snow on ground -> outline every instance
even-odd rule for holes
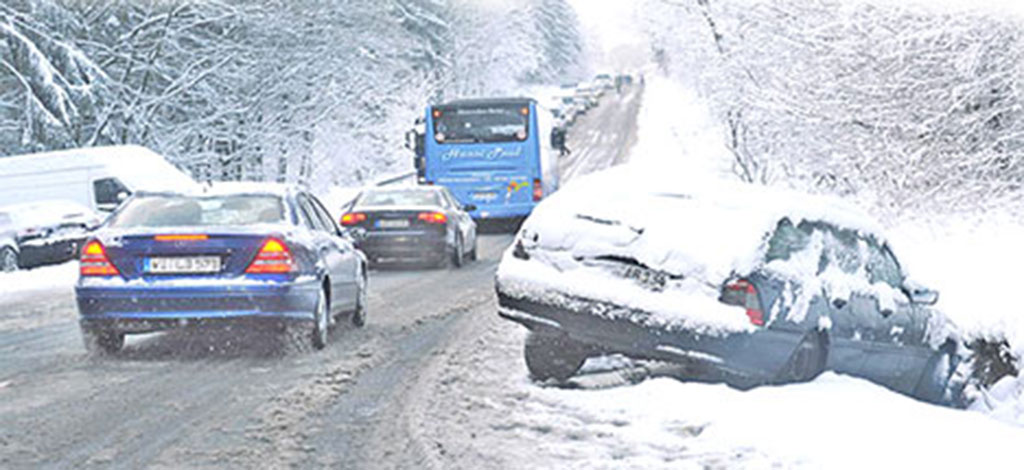
[[[1020,468],[1018,445],[1024,438],[1024,381],[1010,377],[996,385],[972,411],[944,408],[922,403],[861,379],[828,373],[809,383],[761,387],[744,392],[721,385],[654,379],[632,386],[587,388],[587,375],[573,379],[576,388],[565,389],[541,386],[529,381],[520,356],[522,336],[493,325],[487,335],[474,335],[476,348],[465,353],[476,367],[449,367],[444,383],[470,382],[473,395],[486,398],[463,397],[476,415],[490,416],[488,435],[472,434],[479,449],[499,449],[494,456],[510,468],[917,468]],[[1017,247],[1024,234],[1024,223],[990,215],[977,220],[948,218],[932,223],[909,220],[886,230],[897,254],[919,282],[943,292],[938,305],[970,335],[1005,334],[1018,353],[1024,351],[1024,316],[1016,306],[1015,285],[1024,255]],[[728,179],[728,157],[717,131],[694,97],[662,78],[649,76],[640,118],[639,140],[628,164],[603,173],[623,175],[632,172],[683,185],[686,179]],[[489,383],[478,367],[512,372],[513,377]],[[600,173],[566,185],[562,195],[602,177]],[[438,426],[459,424],[460,417],[434,417]],[[530,459],[514,460],[525,448],[530,447]],[[437,400],[459,400],[442,394]]]
[[[0,300],[10,300],[27,295],[38,294],[43,291],[62,290],[71,290],[78,277],[78,261],[72,261],[63,264],[18,271],[10,273],[0,273]]]
[[[1020,267],[1024,265],[1024,251],[1020,247],[1020,241],[1024,239],[1024,223],[1009,215],[989,213],[974,217],[963,216],[912,220],[894,226],[890,231],[890,238],[896,252],[914,280],[941,293],[936,307],[952,319],[968,338],[1006,339],[1015,356],[1024,358],[1024,311],[1015,292],[1020,288]],[[1024,426],[1024,376],[1006,378],[978,400],[973,408],[986,412],[1002,420]]]

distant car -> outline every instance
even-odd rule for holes
[[[390,188],[384,187],[366,190],[357,197],[341,218],[341,224],[354,231],[358,246],[374,264],[389,262],[430,262],[440,267],[454,266],[459,268],[468,260],[475,260],[477,256],[477,227],[469,213],[476,208],[471,205],[462,206],[446,187],[425,185],[416,187]]]
[[[0,207],[0,226],[7,225],[13,230],[16,247],[17,267],[30,268],[69,261],[76,257],[78,249],[91,230],[97,227],[102,219],[99,215],[87,207],[72,201],[53,200],[18,204]],[[4,256],[10,256],[9,250]]]
[[[18,248],[16,240],[16,230],[9,214],[0,211],[0,272],[12,272],[18,270]]]
[[[810,380],[826,369],[864,378],[933,403],[952,400],[951,374],[960,357],[958,335],[946,318],[931,308],[939,294],[910,282],[878,226],[871,219],[837,201],[744,186],[703,193],[656,189],[632,194],[599,189],[583,195],[563,194],[562,204],[540,206],[526,222],[500,264],[496,280],[500,316],[525,325],[531,331],[524,348],[527,367],[534,378],[563,380],[575,374],[587,356],[609,353],[698,365],[725,375],[726,381],[742,386]]]
[[[211,190],[205,194],[136,193],[103,224],[81,250],[80,277],[75,289],[83,337],[90,352],[115,352],[123,346],[125,334],[149,332],[189,325],[234,322],[267,322],[291,336],[297,329],[315,349],[323,348],[328,340],[328,329],[344,316],[358,327],[365,323],[367,303],[367,262],[348,234],[339,227],[315,196],[296,188],[267,186],[264,190]]]

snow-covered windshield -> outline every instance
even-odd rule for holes
[[[281,222],[284,218],[283,204],[279,197],[267,195],[240,195],[203,197],[156,195],[138,197],[127,202],[125,207],[111,219],[109,226],[120,228],[145,227],[223,226],[234,226]]]
[[[434,136],[437,143],[474,143],[497,142],[515,142],[527,140],[528,132],[529,108],[522,105],[488,105],[486,106],[460,106],[438,107],[433,110]]]

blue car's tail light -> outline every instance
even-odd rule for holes
[[[80,276],[114,276],[119,274],[118,269],[112,264],[107,256],[104,246],[98,240],[92,240],[85,245],[82,250],[80,260]]]
[[[245,272],[251,274],[278,274],[291,272],[294,267],[294,261],[290,251],[284,242],[275,238],[268,238],[263,244],[261,248]]]

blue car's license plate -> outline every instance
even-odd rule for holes
[[[154,257],[146,258],[145,263],[145,272],[156,274],[174,274],[197,273],[216,273],[221,271],[221,261],[220,257],[214,256],[199,256],[197,257]]]

